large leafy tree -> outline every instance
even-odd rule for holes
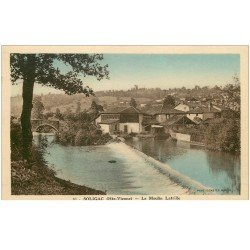
[[[175,106],[175,100],[173,96],[169,95],[165,97],[163,101],[163,108],[174,108]]]
[[[93,76],[100,80],[104,78],[108,78],[109,73],[107,69],[108,65],[101,65],[99,61],[103,60],[103,54],[20,54],[16,53],[10,55],[11,77],[12,84],[16,84],[22,80],[23,86],[22,96],[23,98],[23,104],[21,117],[23,152],[24,159],[29,160],[30,158],[30,149],[32,145],[31,116],[34,82],[45,86],[49,86],[63,91],[67,94],[83,93],[87,96],[93,94],[92,89],[83,84],[82,78],[86,76]],[[61,71],[57,65],[61,63],[66,65],[67,70]]]
[[[97,115],[104,110],[102,105],[97,104],[94,100],[93,102],[92,100],[91,109],[95,115]]]
[[[130,106],[136,108],[137,106],[136,100],[133,98],[131,98],[130,102]]]

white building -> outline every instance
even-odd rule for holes
[[[95,120],[96,124],[100,126],[103,133],[108,133],[113,134],[117,132],[128,133],[139,133],[143,131],[142,120],[143,122],[143,115],[142,111],[134,107],[120,108],[119,107],[117,108],[110,109],[101,113]]]

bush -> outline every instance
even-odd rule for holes
[[[214,123],[210,124],[206,130],[205,135],[204,141],[207,148],[212,150],[229,151],[240,152],[240,120],[238,119],[225,119],[221,118],[223,119],[216,119]]]
[[[10,138],[11,142],[11,160],[13,161],[20,160],[22,157],[22,136],[21,127],[19,123],[16,123],[12,121],[11,122]]]
[[[83,146],[92,145],[103,145],[107,143],[108,141],[112,139],[110,135],[108,134],[102,134],[102,131],[92,124],[90,123],[86,123],[69,121],[64,125],[66,126],[62,127],[59,136],[59,143],[63,144],[64,145]]]
[[[22,145],[22,134],[21,127],[20,123],[18,123],[11,121],[11,129],[10,133],[11,145],[11,161],[18,161],[23,160],[22,151],[23,150]],[[31,152],[31,161],[37,163],[37,165],[42,166],[46,165],[46,161],[45,161],[43,156],[46,152],[47,144],[47,139],[43,137],[42,136],[39,140],[39,145],[35,146],[36,145],[32,145]]]

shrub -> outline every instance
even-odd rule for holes
[[[22,157],[22,138],[21,125],[18,123],[16,123],[12,121],[11,122],[10,138],[11,142],[11,160],[13,161],[20,160]]]
[[[205,136],[204,141],[207,148],[212,150],[229,151],[239,152],[240,150],[240,120],[238,119],[225,119],[221,118],[223,119],[216,119],[215,122],[210,124],[207,128],[205,132]]]

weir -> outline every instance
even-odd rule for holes
[[[145,159],[146,162],[152,165],[157,169],[163,174],[167,176],[171,180],[178,185],[179,185],[184,188],[189,190],[189,192],[197,194],[212,194],[211,189],[212,188],[207,187],[200,183],[194,180],[187,176],[186,176],[175,170],[165,163],[163,163],[157,160],[152,157],[147,155],[139,150],[133,146],[122,143],[135,152],[136,154]]]

